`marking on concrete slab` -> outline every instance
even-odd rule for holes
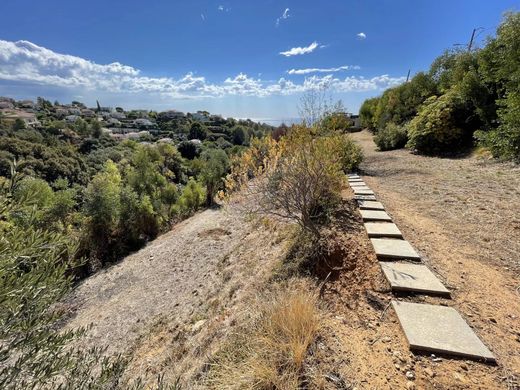
[[[483,343],[455,309],[443,306],[411,303],[398,301],[391,301],[411,349],[437,353],[444,353],[458,356],[495,362],[495,358],[491,352]]]
[[[374,195],[374,192],[372,190],[368,189],[353,188],[354,193],[357,195]]]
[[[360,210],[360,213],[364,221],[391,221],[391,217],[384,211],[380,210]]]
[[[375,201],[376,199],[375,195],[355,195],[354,198],[355,199],[359,201],[360,200],[371,201]]]
[[[420,261],[420,257],[418,254],[408,241],[396,239],[382,238],[370,238],[375,251],[378,258],[385,259],[389,258],[394,259],[410,259]]]
[[[386,278],[394,291],[405,291],[448,296],[449,298],[450,292],[442,283],[431,271],[428,267],[422,264],[414,264],[403,262],[379,262],[380,265]]]
[[[381,202],[365,200],[358,200],[358,204],[361,210],[384,210],[384,206]]]
[[[398,228],[394,223],[388,222],[365,222],[364,225],[368,235],[370,238],[385,237],[398,238],[402,238],[402,234]]]

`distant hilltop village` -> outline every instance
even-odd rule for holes
[[[270,124],[257,122],[247,119],[224,118],[220,115],[213,115],[206,111],[199,111],[192,113],[185,113],[174,109],[161,112],[139,109],[126,111],[121,107],[108,107],[102,106],[97,102],[97,106],[89,108],[78,100],[68,104],[52,103],[46,99],[38,98],[36,102],[29,100],[17,100],[7,97],[0,97],[0,118],[5,122],[23,121],[25,127],[39,129],[46,127],[49,121],[59,121],[64,129],[85,121],[89,123],[97,122],[101,126],[101,130],[115,139],[142,139],[151,136],[155,138],[162,135],[166,137],[162,141],[182,141],[189,138],[189,128],[195,121],[206,127],[208,132],[208,140],[215,141],[220,137],[228,141],[232,141],[226,131],[222,131],[223,127],[232,127],[238,125],[242,125],[254,130],[264,131],[268,128],[274,128]],[[343,113],[350,123],[350,130],[361,129],[359,116],[349,113]]]
[[[159,112],[139,109],[126,111],[121,107],[103,107],[97,101],[97,106],[90,108],[77,100],[69,104],[52,103],[46,99],[38,98],[36,102],[29,100],[22,100],[18,101],[7,97],[0,97],[0,119],[5,122],[12,123],[18,121],[23,127],[37,129],[48,126],[49,122],[58,123],[62,130],[76,127],[83,122],[100,124],[101,131],[116,139],[138,139],[145,140],[151,137],[157,140],[164,135],[163,141],[181,141],[190,139],[190,127],[195,123],[199,123],[204,126],[205,134],[199,137],[214,141],[221,137],[227,141],[232,141],[232,134],[224,130],[237,125],[246,126],[254,136],[255,130],[263,133],[266,129],[272,127],[265,124],[256,123],[250,120],[238,120],[231,118],[224,118],[219,115],[213,115],[206,111],[199,111],[192,113],[186,113],[175,110],[170,110]]]

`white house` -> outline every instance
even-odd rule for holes
[[[0,109],[14,109],[14,106],[12,102],[7,100],[2,100],[4,101],[0,101]]]
[[[134,120],[134,126],[137,127],[154,127],[154,123],[152,122],[148,119],[143,118],[139,118]]]
[[[209,120],[208,116],[204,113],[200,111],[195,112],[197,113],[193,113],[191,114],[192,118],[198,121],[203,122],[208,122]]]
[[[182,112],[175,110],[170,110],[162,112],[161,111],[158,115],[158,119],[159,118],[162,120],[170,120],[184,118],[185,116],[186,115]]]
[[[39,127],[41,126],[41,122],[34,117],[25,117],[23,119],[27,126],[34,127]]]
[[[78,108],[72,107],[74,108],[69,108],[68,111],[69,115],[78,116],[80,116],[82,113],[80,109]]]
[[[69,113],[68,109],[64,108],[57,108],[55,111],[55,113],[56,117],[60,118],[60,119],[65,117],[70,114]]]
[[[107,122],[108,126],[115,127],[121,127],[121,122],[118,120],[114,118],[109,118]]]
[[[81,115],[88,118],[92,118],[96,116],[96,114],[93,110],[87,109],[82,109],[81,111]]]
[[[32,109],[36,108],[36,104],[31,100],[23,100],[18,102],[18,106],[22,108],[28,109]]]
[[[124,113],[115,111],[117,112],[110,113],[111,118],[118,119],[116,120],[121,120],[126,119],[126,115]]]
[[[69,115],[65,117],[65,120],[70,123],[74,123],[75,122],[79,119],[80,119],[80,116],[76,115]]]

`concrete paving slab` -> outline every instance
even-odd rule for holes
[[[350,187],[355,191],[371,191],[371,190],[368,186],[364,185],[365,186],[354,187]]]
[[[391,302],[411,349],[436,353],[442,353],[491,362],[495,362],[495,358],[491,352],[481,341],[456,310],[450,307],[395,301]]]
[[[360,176],[356,174],[349,174],[346,176],[350,179],[356,179],[360,178]]]
[[[358,204],[360,208],[360,209],[369,210],[384,210],[384,206],[381,202],[366,200],[358,200]]]
[[[398,228],[394,223],[388,222],[365,222],[364,225],[368,235],[371,238],[383,237],[402,238],[402,234]]]
[[[351,182],[349,183],[351,187],[367,187],[367,185],[363,182],[355,182],[353,183]]]
[[[374,193],[372,190],[361,187],[357,187],[353,188],[353,190],[356,195],[374,195]]]
[[[348,181],[349,183],[360,182],[364,180],[361,178],[348,178]]]
[[[359,201],[375,201],[376,199],[375,195],[355,195],[354,198],[355,199]]]
[[[378,210],[360,210],[361,215],[364,221],[391,221],[391,217],[384,211]]]
[[[422,264],[414,264],[403,262],[379,262],[380,265],[386,278],[394,291],[405,291],[440,295],[449,297],[450,293],[449,291],[442,283],[431,271],[428,267]]]
[[[383,259],[410,259],[420,261],[420,257],[418,254],[408,241],[396,239],[384,238],[370,238],[375,251],[378,258]]]

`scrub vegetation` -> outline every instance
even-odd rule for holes
[[[396,149],[405,146],[418,153],[432,155],[450,155],[463,153],[476,144],[488,149],[495,158],[506,160],[520,161],[520,83],[520,13],[507,13],[497,30],[495,37],[489,38],[484,47],[472,50],[456,49],[447,51],[433,61],[429,71],[416,74],[410,81],[400,86],[386,90],[381,96],[366,100],[360,110],[362,124],[376,134],[375,141],[380,150]]]

